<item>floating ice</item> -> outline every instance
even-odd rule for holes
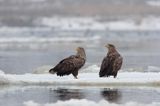
[[[31,49],[35,50],[44,49],[49,49],[47,48],[51,47],[57,43],[65,44],[68,43],[87,43],[94,42],[95,44],[100,42],[100,38],[102,37],[98,36],[83,37],[77,36],[69,36],[65,37],[67,36],[61,37],[57,36],[53,37],[40,37],[36,36],[38,37],[1,37],[0,42],[0,48],[3,49]],[[92,45],[94,45],[93,43]]]
[[[105,27],[103,26],[104,25],[94,20],[93,18],[89,17],[68,17],[64,18],[60,17],[54,17],[50,18],[44,17],[46,18],[41,19],[41,23],[44,25],[48,26],[53,27],[56,29],[67,30],[85,30],[89,29],[96,30],[105,30]]]
[[[82,70],[82,72],[89,73],[95,73],[99,71],[100,67],[99,67],[96,65],[92,65],[90,66],[89,66],[86,68]]]
[[[145,2],[149,5],[154,6],[160,6],[160,1],[158,0],[153,0]]]
[[[148,67],[147,71],[150,72],[160,72],[160,67],[152,66],[148,66]]]
[[[146,72],[148,73],[138,72],[122,72],[118,73],[118,78],[108,77],[110,78],[99,78],[98,73],[79,73],[78,78],[80,79],[73,79],[75,78],[71,75],[62,77],[57,76],[56,74],[31,74],[31,73],[19,75],[12,74],[8,74],[0,73],[0,84],[19,85],[58,85],[69,86],[67,85],[74,86],[160,86],[160,73]]]
[[[95,102],[83,99],[81,100],[76,100],[72,99],[68,101],[57,101],[59,102],[49,104],[49,103],[41,105],[41,104],[31,101],[28,101],[23,103],[24,105],[25,106],[83,106],[81,105],[88,106],[159,106],[160,104],[160,103],[143,104],[141,103],[133,102],[129,102],[124,104],[120,104],[110,103],[104,100],[98,101],[100,102]]]
[[[20,85],[62,85],[66,86],[70,85],[77,86],[160,86],[160,72],[152,71],[154,70],[158,70],[157,67],[150,66],[147,72],[130,72],[120,71],[117,78],[113,78],[112,76],[107,78],[99,78],[98,71],[99,71],[99,67],[97,65],[93,65],[91,66],[87,66],[89,67],[80,70],[78,77],[80,79],[73,79],[75,78],[71,75],[62,77],[60,77],[55,74],[49,74],[48,71],[51,67],[52,66],[43,66],[38,68],[32,73],[18,75],[14,74],[6,74],[2,71],[0,71],[0,84]]]
[[[13,43],[11,42],[15,43],[13,42],[18,43],[40,43],[55,42],[73,42],[75,41],[84,42],[97,40],[101,37],[96,36],[92,37],[74,37],[70,36],[72,37],[52,37],[48,38],[44,37],[11,37],[9,38],[5,37],[1,37],[0,42],[1,43]]]
[[[45,65],[45,66],[38,67],[38,68],[33,71],[33,74],[45,74],[49,73],[48,70],[54,67],[52,66]]]
[[[3,71],[0,71],[0,85],[6,84],[10,84],[8,83],[10,82],[8,77],[5,75]]]
[[[150,16],[146,18],[136,19],[138,20],[130,19],[125,19],[121,20],[113,21],[100,22],[95,16],[95,18],[89,17],[45,17],[41,19],[38,20],[41,21],[36,23],[42,23],[40,24],[47,26],[55,28],[53,29],[64,30],[159,30],[160,28],[160,18],[158,17],[154,17]]]

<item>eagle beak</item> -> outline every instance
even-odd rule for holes
[[[78,51],[79,48],[74,49],[77,51]]]
[[[107,45],[105,45],[106,48],[110,48],[109,47],[108,43]]]

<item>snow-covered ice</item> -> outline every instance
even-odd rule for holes
[[[25,106],[83,106],[81,105],[88,106],[159,106],[160,104],[160,103],[155,103],[145,104],[134,102],[129,102],[124,104],[120,104],[110,103],[104,100],[100,100],[102,101],[96,103],[96,102],[83,99],[81,100],[76,100],[72,99],[68,101],[57,101],[59,102],[49,104],[49,103],[41,105],[41,104],[31,101],[28,101],[23,103],[24,105]]]
[[[62,77],[56,76],[58,75],[46,74],[31,74],[31,73],[19,75],[11,74],[0,73],[0,84],[20,85],[57,85],[55,86],[61,85],[65,86],[63,85],[84,86],[160,86],[160,73],[156,72],[157,73],[149,72],[144,73],[142,72],[122,72],[118,73],[118,78],[113,78],[112,76],[108,78],[99,78],[98,73],[79,73],[78,78],[80,79],[73,79],[75,78],[71,75]]]

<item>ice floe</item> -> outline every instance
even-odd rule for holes
[[[141,72],[122,72],[118,73],[118,78],[113,78],[112,76],[108,78],[99,78],[98,73],[79,73],[78,78],[80,79],[73,79],[75,78],[71,75],[62,77],[56,76],[58,75],[46,74],[31,74],[31,73],[19,75],[13,74],[7,74],[1,73],[0,76],[0,84],[17,85],[51,85],[62,86],[60,85],[67,86],[69,85],[74,86],[160,86],[160,73],[158,72],[145,72],[147,73]]]
[[[43,104],[43,105],[32,101],[28,101],[23,103],[24,105],[25,106],[83,106],[81,105],[88,106],[159,106],[160,104],[160,103],[154,103],[146,104],[134,102],[130,102],[123,104],[110,103],[104,100],[102,100],[98,102],[91,101],[84,99],[80,100],[76,100],[72,99],[68,101],[59,101],[55,103],[51,103]]]
[[[46,26],[55,28],[57,30],[159,30],[160,28],[160,18],[158,17],[149,16],[145,18],[135,19],[123,19],[107,21],[103,22],[99,21],[99,18],[95,17],[61,17],[56,16],[52,17],[45,17],[41,19],[40,18],[38,23]]]

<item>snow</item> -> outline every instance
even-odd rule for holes
[[[98,73],[79,73],[78,78],[80,79],[74,79],[74,77],[72,75],[61,77],[51,74],[31,74],[31,73],[19,75],[13,74],[8,74],[0,73],[0,84],[19,85],[51,85],[62,86],[60,85],[66,86],[70,85],[75,86],[160,86],[160,73],[149,72],[145,73],[141,72],[122,72],[118,73],[118,78],[113,78],[112,76],[108,78],[99,78]]]
[[[110,103],[104,100],[100,100],[102,101],[96,103],[96,102],[91,101],[83,99],[81,100],[76,100],[72,99],[68,101],[58,101],[57,103],[53,103],[49,104],[49,103],[42,105],[38,103],[32,101],[28,101],[23,103],[24,105],[25,106],[83,106],[81,105],[86,106],[159,106],[160,104],[160,103],[143,104],[141,103],[133,102],[129,102],[124,104],[120,104]]]
[[[99,67],[96,65],[92,65],[80,70],[78,77],[78,79],[74,79],[74,78],[72,75],[60,77],[55,74],[49,74],[48,71],[52,66],[42,66],[34,70],[33,73],[19,74],[20,75],[14,74],[5,74],[1,69],[0,74],[0,84],[19,85],[47,85],[66,86],[71,86],[69,85],[76,86],[160,86],[160,77],[159,67],[152,66],[148,66],[148,68],[146,72],[130,72],[122,70],[119,71],[117,78],[113,78],[113,76],[106,78],[108,77],[99,78],[98,71],[100,67]]]

